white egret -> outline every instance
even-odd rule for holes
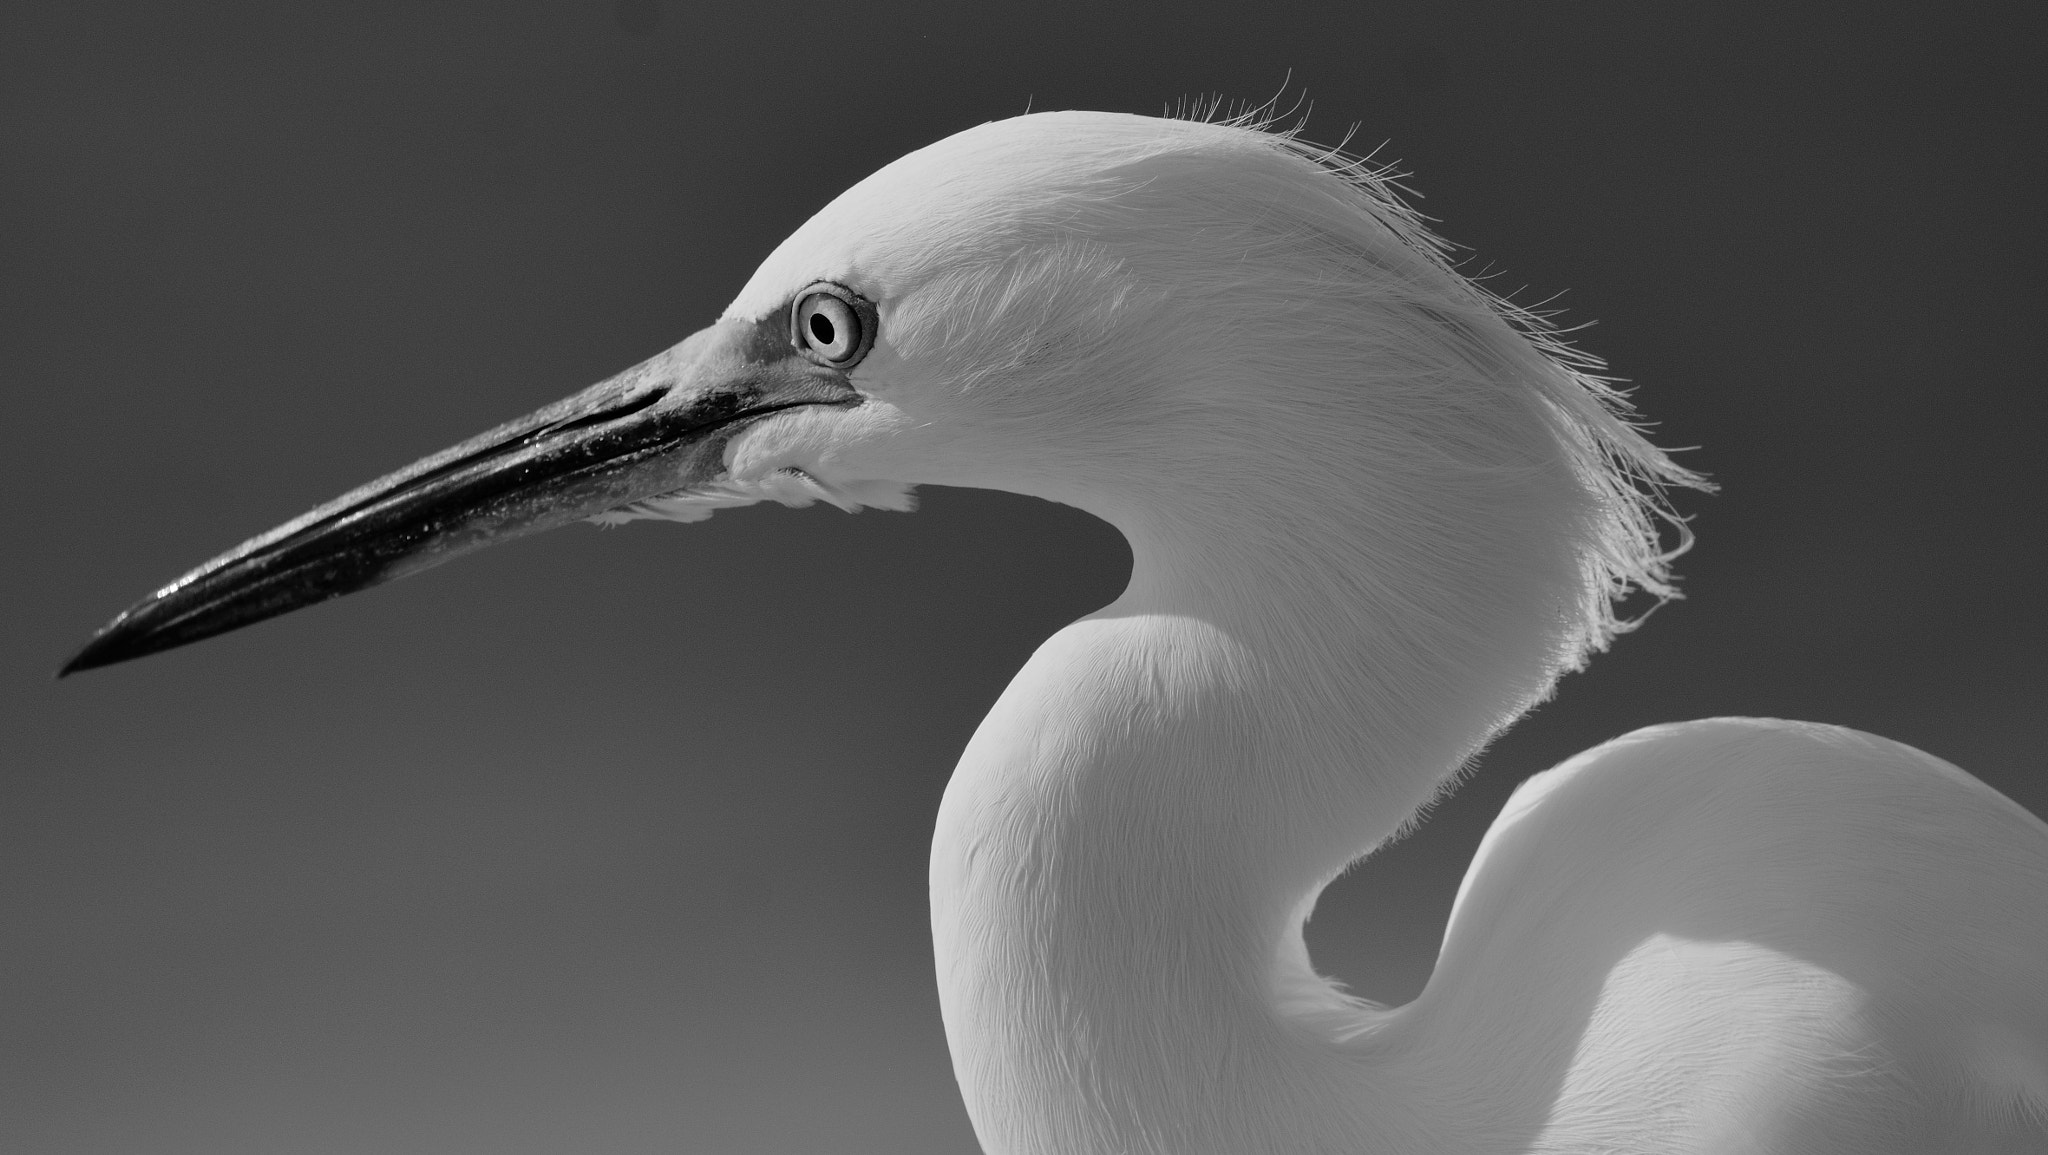
[[[608,382],[369,485],[214,560],[121,615],[72,662],[74,670],[159,650],[412,571],[500,537],[579,519],[681,518],[762,499],[901,508],[917,483],[998,488],[1080,506],[1126,534],[1135,564],[1123,596],[1047,640],[1003,693],[947,787],[931,858],[932,919],[946,1029],[974,1127],[990,1152],[1080,1155],[1425,1152],[2048,1150],[2048,825],[1948,763],[1880,738],[1824,725],[1730,718],[1647,729],[1587,752],[1523,785],[1487,836],[1460,889],[1434,975],[1414,1003],[1387,1009],[1348,997],[1311,969],[1301,925],[1327,881],[1415,818],[1478,749],[1619,628],[1612,604],[1632,587],[1668,595],[1658,489],[1696,480],[1638,435],[1619,400],[1539,324],[1453,273],[1433,240],[1373,174],[1252,126],[1062,112],[983,125],[894,162],[829,205],[772,253],[717,324]]]

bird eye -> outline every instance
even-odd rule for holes
[[[792,314],[792,341],[812,361],[834,368],[851,368],[867,351],[873,336],[873,308],[838,285],[819,284],[799,295]]]

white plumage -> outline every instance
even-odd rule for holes
[[[1645,729],[1588,752],[1522,786],[1488,835],[1461,887],[1436,971],[1416,1002],[1390,1010],[1347,997],[1312,970],[1300,928],[1329,879],[1407,825],[1485,743],[1623,627],[1612,607],[1631,588],[1669,596],[1660,487],[1698,483],[1629,425],[1621,400],[1543,326],[1465,281],[1375,174],[1252,126],[1060,112],[983,125],[901,159],[836,199],[778,248],[714,327],[614,380],[380,481],[209,563],[119,617],[69,668],[118,661],[417,569],[493,538],[578,517],[695,519],[755,499],[903,508],[919,483],[1000,488],[1079,506],[1125,533],[1135,562],[1125,594],[1043,644],[970,742],[943,800],[929,875],[940,992],[957,1074],[981,1142],[1002,1155],[1359,1155],[1365,1153],[2048,1151],[2048,825],[1951,765],[1881,738],[1809,723],[1727,719]]]
[[[990,1151],[1029,1153],[2032,1150],[2048,1142],[2048,827],[1984,785],[1920,752],[1847,730],[1795,723],[1727,719],[1639,731],[1524,785],[1465,878],[1436,973],[1415,1003],[1388,1011],[1344,997],[1311,971],[1299,929],[1320,888],[1347,864],[1399,830],[1484,742],[1613,632],[1612,597],[1631,584],[1667,593],[1644,485],[1692,480],[1623,422],[1615,397],[1534,323],[1450,272],[1430,238],[1370,175],[1249,127],[1052,113],[983,126],[899,160],[835,201],[771,255],[727,315],[761,317],[808,281],[838,280],[881,302],[879,344],[855,375],[870,404],[796,413],[736,440],[728,460],[741,483],[793,466],[829,484],[884,480],[996,487],[1075,504],[1123,530],[1136,558],[1126,594],[1044,644],[970,743],[945,797],[931,865],[933,921],[948,1035],[978,1134]]]

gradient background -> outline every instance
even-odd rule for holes
[[[2040,575],[2044,180],[2039,6],[1842,16],[1842,6],[1260,4],[1132,10],[1102,1],[967,15],[951,4],[104,5],[12,1],[0,15],[0,358],[7,393],[0,733],[0,1151],[38,1153],[928,1153],[969,1151],[934,999],[922,877],[929,827],[954,756],[1011,673],[1049,631],[1115,596],[1128,562],[1119,538],[1081,513],[1002,494],[933,490],[916,516],[752,508],[696,525],[565,530],[194,648],[55,684],[49,672],[115,610],[193,564],[346,488],[638,361],[710,320],[778,240],[846,185],[916,145],[1027,107],[1157,111],[1186,97],[1313,96],[1312,136],[1386,146],[1495,288],[1563,306],[1676,446],[1726,490],[1685,499],[1702,543],[1682,567],[1688,593],[1497,744],[1476,778],[1420,832],[1333,887],[1310,935],[1319,964],[1382,1001],[1419,991],[1464,863],[1514,784],[1576,750],[1644,723],[1731,712],[1809,718],[1873,729],[1956,761],[2038,812],[2048,811]]]

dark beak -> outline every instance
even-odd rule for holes
[[[119,614],[61,669],[60,676],[169,649],[422,570],[497,541],[544,530],[657,496],[705,484],[721,476],[727,441],[757,418],[801,405],[856,405],[860,398],[843,374],[795,354],[783,317],[757,322],[725,321],[699,332],[670,350],[591,388],[390,474],[253,539],[187,573]]]

